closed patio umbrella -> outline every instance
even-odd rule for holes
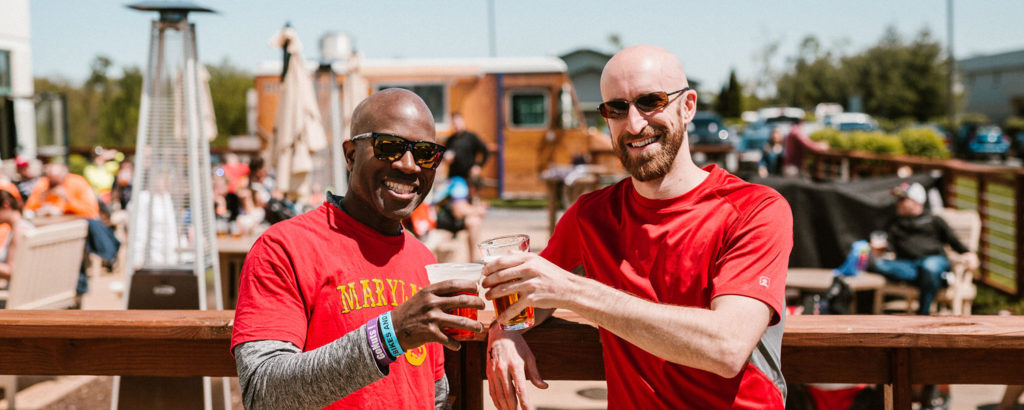
[[[302,45],[295,31],[291,27],[286,27],[269,40],[272,46],[286,49],[287,60],[284,65],[284,71],[279,93],[278,106],[274,136],[268,152],[264,153],[270,165],[276,172],[277,186],[290,199],[304,206],[311,194],[309,174],[313,167],[312,154],[327,147],[327,139],[323,128],[310,72],[306,69],[301,54]]]

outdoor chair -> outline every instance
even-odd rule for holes
[[[973,282],[975,271],[967,269],[966,261],[957,253],[947,246],[946,252],[951,264],[952,282],[940,290],[931,309],[941,311],[940,307],[949,306],[953,315],[970,315],[972,302],[976,295],[977,290]],[[945,221],[952,229],[960,241],[972,252],[977,252],[979,245],[981,233],[981,220],[977,211],[946,208],[934,213]],[[893,305],[889,302],[883,303],[888,298],[895,298],[897,302],[902,304],[908,314],[913,313],[919,298],[919,290],[911,283],[890,281],[876,292],[875,314],[882,314],[886,304]]]
[[[0,301],[6,301],[6,309],[57,309],[77,307],[76,289],[83,256],[88,227],[86,220],[74,220],[31,229],[24,233],[15,251],[14,264],[8,289],[0,292]],[[0,375],[0,389],[4,390],[8,408],[15,408],[14,400],[17,389],[17,378],[12,375]]]

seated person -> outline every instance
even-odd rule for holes
[[[439,200],[435,202],[437,206],[437,227],[451,232],[455,234],[462,230],[466,230],[468,249],[471,262],[482,258],[475,244],[479,241],[480,226],[488,208],[486,202],[476,199],[473,190],[463,177],[451,177],[445,185],[440,187],[437,193]]]
[[[19,240],[25,231],[32,228],[32,224],[22,217],[21,209],[21,205],[18,199],[5,190],[0,190],[0,223],[5,229],[9,231],[0,248],[0,279],[10,279],[14,262],[14,256]]]
[[[924,206],[927,196],[925,188],[917,183],[909,184],[905,183],[893,189],[893,194],[897,197],[896,216],[887,225],[887,249],[895,253],[895,259],[884,258],[875,251],[869,261],[869,270],[883,275],[890,279],[907,281],[915,283],[921,291],[917,315],[927,315],[942,283],[942,275],[952,267],[945,254],[944,245],[949,244],[956,252],[966,255],[969,266],[978,266],[978,257],[961,243],[953,231],[945,221],[927,211]]]
[[[73,215],[89,219],[96,219],[99,215],[99,206],[97,198],[88,181],[80,175],[70,174],[66,165],[58,163],[51,163],[46,165],[44,177],[39,178],[25,204],[25,210],[32,211],[37,215],[43,216],[58,215]]]

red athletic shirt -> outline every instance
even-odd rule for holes
[[[386,236],[355,220],[344,212],[326,202],[317,209],[274,225],[259,238],[248,254],[242,270],[231,348],[241,343],[260,340],[278,340],[292,343],[304,351],[313,350],[359,328],[369,320],[395,308],[429,283],[424,266],[437,262],[435,257],[423,244],[410,235]],[[434,408],[434,383],[444,375],[443,352],[439,344],[431,343],[408,351],[390,366],[389,375],[332,404],[329,408],[390,409]]]
[[[748,183],[712,165],[704,169],[711,173],[701,184],[681,196],[660,200],[647,199],[637,193],[630,178],[604,189],[582,196],[561,218],[542,256],[567,270],[583,265],[588,277],[635,296],[664,304],[709,308],[714,297],[721,295],[742,295],[762,301],[774,311],[772,322],[746,368],[733,378],[727,379],[709,372],[669,362],[645,351],[602,328],[601,333],[609,395],[609,408],[668,409],[784,408],[785,383],[781,376],[780,358],[785,279],[792,242],[792,215],[788,203],[775,191],[767,187]]]

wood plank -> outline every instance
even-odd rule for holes
[[[789,382],[841,382],[900,383],[892,369],[906,369],[910,383],[1024,383],[1024,321],[1024,317],[975,316],[963,317],[935,316],[797,316],[789,318],[783,342],[783,368]],[[69,375],[73,374],[177,376],[234,376],[234,362],[228,350],[233,311],[0,311],[0,374]],[[524,335],[538,359],[539,370],[545,379],[599,380],[604,378],[599,330],[571,312],[559,311],[556,316]],[[482,391],[467,379],[484,377],[484,335],[477,335],[476,340],[464,343],[460,364],[448,371],[468,381],[457,384],[468,390],[461,397],[475,401],[482,400]],[[892,367],[892,352],[900,349],[909,351],[906,367]],[[479,317],[487,324],[493,319],[493,313],[484,310]]]
[[[952,348],[1019,349],[1024,348],[1024,317],[1018,316],[910,316],[888,315],[855,315],[835,316],[823,315],[819,316],[795,316],[787,318],[783,342],[784,346],[797,347],[832,346],[836,348],[859,347],[913,348]]]
[[[145,310],[0,310],[0,339],[22,338],[115,339],[225,340],[230,339],[234,311]]]
[[[798,347],[789,346],[784,343],[782,351],[782,369],[787,383],[871,383],[882,384],[891,382],[890,365],[887,349],[879,348],[854,347],[839,349],[824,346]]]
[[[911,368],[910,380],[912,384],[1020,384],[1024,382],[1024,348],[1015,350],[995,351],[982,347],[971,349],[928,349],[921,351],[909,349]]]
[[[233,377],[237,375],[234,359],[229,352],[229,338],[213,339],[164,339],[84,338],[80,339],[64,338],[10,338],[5,336],[0,339],[0,374],[45,375],[113,375],[136,376],[218,376]]]
[[[911,366],[909,356],[907,349],[894,349],[890,351],[891,363],[890,370],[893,380],[886,385],[887,390],[891,385],[891,392],[892,396],[891,401],[887,400],[887,403],[892,403],[892,407],[896,409],[909,410],[912,408],[912,386],[910,382],[911,378]]]

